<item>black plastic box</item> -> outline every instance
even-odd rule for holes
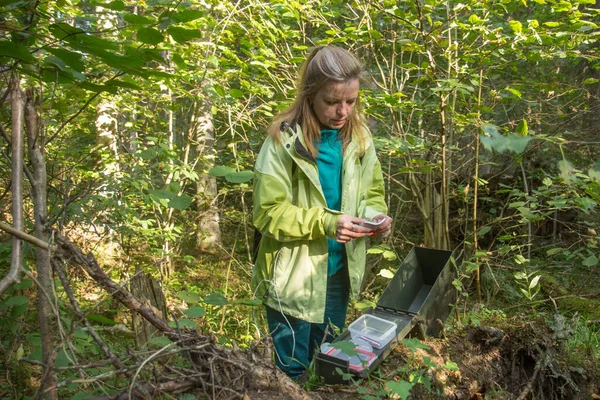
[[[398,342],[409,334],[423,339],[427,336],[438,336],[456,298],[456,291],[452,284],[455,277],[455,269],[452,265],[452,251],[439,250],[420,247],[415,247],[408,254],[377,302],[377,307],[368,313],[380,318],[397,323],[396,338],[381,349],[374,348],[373,352],[377,357],[368,367],[358,371],[349,368],[348,362],[319,352],[316,356],[316,372],[328,383],[332,384],[347,383],[335,368],[339,368],[344,373],[354,374],[358,377],[364,377],[374,370],[387,356]],[[334,342],[352,339],[350,333],[346,329]]]

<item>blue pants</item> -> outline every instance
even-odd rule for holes
[[[347,268],[343,268],[327,279],[327,287],[324,323],[318,324],[312,323],[283,314],[277,310],[267,307],[267,319],[276,352],[275,359],[277,366],[293,379],[302,374],[310,364],[316,348],[324,341],[331,342],[334,338],[334,333],[331,327],[327,328],[330,323],[342,330],[345,324],[346,315],[348,306],[349,288],[349,281]],[[327,338],[323,341],[326,329],[327,329]]]

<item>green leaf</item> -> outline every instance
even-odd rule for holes
[[[99,323],[105,325],[115,325],[118,323],[117,322],[113,320],[102,315],[94,314],[89,314],[91,315],[87,315],[87,319],[90,321]]]
[[[560,252],[564,249],[562,248],[554,248],[547,250],[547,255],[550,256],[551,256]]]
[[[483,226],[478,230],[477,235],[478,237],[482,237],[492,229],[492,227],[490,226]]]
[[[28,304],[29,300],[30,299],[26,296],[22,295],[17,295],[19,296],[13,296],[4,301],[1,306],[2,308],[6,308],[16,306],[24,305]]]
[[[131,89],[140,91],[144,90],[143,88],[133,83],[125,81],[117,80],[110,80],[106,82],[104,86],[109,88],[113,87],[116,88],[120,88]]]
[[[199,318],[205,315],[206,309],[202,307],[196,306],[192,307],[191,307],[184,311],[184,313],[187,317],[192,318]]]
[[[156,347],[161,347],[161,348],[169,345],[169,344],[173,343],[168,337],[164,336],[157,336],[159,337],[154,337],[149,340],[148,343],[149,344]]]
[[[229,90],[229,93],[233,98],[238,99],[244,96],[244,92],[243,91],[238,89],[233,88]]]
[[[7,41],[0,41],[0,56],[4,56],[28,62],[35,62],[36,60],[34,56],[30,54],[28,48],[22,45]]]
[[[388,381],[385,385],[388,390],[399,397],[401,400],[408,399],[410,392],[414,385],[415,384],[403,380],[399,382],[392,381]]]
[[[367,254],[381,254],[386,250],[380,247],[372,247],[367,250]]]
[[[125,9],[125,5],[123,1],[119,0],[116,0],[112,1],[103,7],[116,11],[122,11]]]
[[[181,69],[185,69],[188,67],[185,61],[181,55],[177,53],[176,53],[172,55],[172,59],[175,64]]]
[[[558,162],[558,168],[560,172],[562,178],[565,182],[574,181],[576,180],[575,174],[576,172],[574,165],[570,162],[566,160],[563,159]]]
[[[227,181],[234,183],[242,183],[247,182],[253,179],[253,175],[254,175],[253,171],[239,171],[241,172],[236,172],[228,174],[225,177]]]
[[[423,343],[418,339],[416,338],[404,338],[406,339],[402,339],[399,343],[403,344],[411,351],[415,351],[419,349],[429,350],[430,348],[431,347]]]
[[[212,168],[209,172],[209,176],[223,177],[229,174],[236,172],[234,168],[229,167],[220,165],[222,166],[216,166]]]
[[[598,265],[599,261],[597,257],[594,255],[592,255],[583,260],[582,264],[587,267],[593,267],[597,265]]]
[[[480,22],[481,20],[477,15],[473,14],[468,18],[469,24],[470,22],[473,26],[474,25]]]
[[[54,361],[54,365],[57,367],[68,367],[71,363],[64,349],[65,348],[61,348],[56,357]]]
[[[474,262],[466,261],[465,264],[465,272],[468,274],[472,273],[478,270],[479,268],[479,264]]]
[[[26,1],[24,0],[0,0],[0,7],[3,7],[8,6],[12,4],[21,3],[26,3]]]
[[[187,208],[192,204],[193,200],[189,195],[183,194],[183,195],[175,197],[170,200],[168,204],[170,208],[173,208],[181,211]]]
[[[375,302],[369,300],[365,300],[363,301],[357,302],[354,304],[354,308],[357,310],[362,311],[368,309],[375,309],[377,306]]]
[[[392,279],[394,277],[394,273],[388,269],[382,269],[378,274],[378,275],[388,279]]]
[[[228,300],[222,295],[218,293],[213,293],[204,297],[203,301],[208,304],[218,306],[223,306],[228,304]]]
[[[359,352],[356,348],[356,344],[350,341],[345,340],[341,340],[333,343],[331,345],[333,348],[341,350],[341,351],[349,356],[353,356],[358,354]]]
[[[25,314],[28,309],[28,304],[26,303],[24,304],[14,305],[11,310],[10,314],[11,318],[15,319]]]
[[[184,318],[179,320],[178,319],[178,323],[181,328],[189,328],[194,329],[198,327],[197,323],[191,320]],[[176,325],[174,321],[172,321],[168,324],[171,326],[175,327],[175,325]]]
[[[517,34],[522,32],[522,26],[521,22],[513,20],[512,19],[509,23],[511,29],[514,33],[518,33]]]
[[[395,252],[389,250],[385,250],[383,253],[383,257],[388,261],[392,261],[397,259],[397,256]]]
[[[585,212],[583,213],[589,214],[589,210],[590,211],[597,206],[597,202],[590,198],[586,197],[582,197],[574,199],[574,203],[576,204],[578,208]]]
[[[444,368],[451,371],[455,371],[459,370],[459,367],[457,363],[453,362],[448,360],[444,365]]]
[[[528,125],[526,120],[524,119],[522,119],[519,123],[517,127],[517,133],[522,136],[526,136],[528,133]]]
[[[154,23],[155,21],[147,17],[135,14],[133,14],[127,13],[123,15],[123,19],[127,22],[134,25],[149,25]]]
[[[174,198],[177,194],[171,191],[167,190],[166,190],[149,189],[148,192],[153,196],[159,199],[167,199],[169,200]]]
[[[182,300],[186,302],[186,303],[193,304],[200,302],[200,296],[196,293],[185,291],[181,291],[179,292],[178,293],[178,297]]]
[[[71,41],[75,40],[77,36],[85,36],[86,34],[82,29],[74,27],[66,23],[57,23],[49,25],[49,31],[57,38],[63,40],[67,40]]]
[[[483,128],[488,136],[482,135],[480,136],[481,142],[484,146],[484,147],[490,151],[505,152],[511,152],[519,154],[523,152],[529,142],[533,138],[529,136],[524,137],[511,133],[505,136],[501,135],[498,130],[494,125],[488,124]]]
[[[12,289],[15,290],[23,290],[31,287],[33,283],[30,279],[24,279],[20,282],[12,286]]]
[[[142,27],[137,30],[137,36],[138,40],[144,43],[152,45],[156,45],[163,41],[163,34],[155,28],[149,27]]]
[[[599,82],[599,79],[595,78],[586,78],[582,83],[582,84],[587,85],[595,84]]]
[[[201,38],[203,34],[201,31],[171,26],[167,27],[167,31],[176,42],[181,44],[194,39]]]
[[[529,285],[529,288],[530,290],[536,287],[541,277],[541,275],[538,275],[532,279]]]
[[[57,48],[45,47],[44,49],[60,59],[67,65],[74,70],[79,72],[83,72],[85,70],[85,66],[82,60],[82,55],[77,53],[66,50],[61,48]]]
[[[263,304],[262,300],[258,299],[254,299],[250,300],[238,300],[233,303],[243,305],[254,307],[260,306]]]
[[[205,16],[205,12],[204,12],[200,10],[185,10],[178,13],[173,14],[171,17],[172,20],[177,23],[184,23],[193,21],[201,18]]]

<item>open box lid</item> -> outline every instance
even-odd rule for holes
[[[444,268],[448,265],[452,255],[451,251],[432,249],[420,247],[415,247],[408,254],[377,302],[377,306],[383,309],[416,315],[420,312],[435,284],[438,289],[446,287],[447,282],[439,282],[452,274],[442,274]],[[433,290],[437,297],[441,292]]]

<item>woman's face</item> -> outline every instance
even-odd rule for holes
[[[333,129],[339,129],[343,127],[352,113],[358,98],[359,86],[359,80],[355,79],[347,82],[343,82],[329,81],[320,88],[313,98],[313,109],[319,121],[323,127]]]

